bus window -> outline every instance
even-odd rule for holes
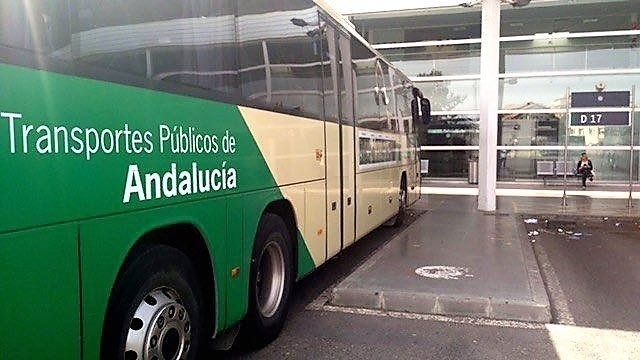
[[[51,54],[68,46],[70,41],[70,37],[68,25],[68,13],[65,1],[31,0],[28,4],[24,1],[1,1],[0,6],[0,44],[11,47],[35,51],[46,54]]]
[[[322,34],[319,26],[318,9],[311,1],[276,1],[263,4],[243,1],[238,1],[238,45],[240,65],[239,73],[242,97],[251,103],[277,111],[286,112],[318,119],[322,118],[323,106],[321,53],[322,49]]]
[[[236,95],[238,86],[236,58],[234,0],[219,0],[207,2],[177,2],[169,0],[129,0],[117,1],[78,0],[73,14],[73,59],[154,80],[173,82],[215,91],[229,95]]]
[[[354,88],[356,107],[356,120],[357,126],[377,130],[384,129],[380,123],[379,98],[379,93],[375,91],[378,84],[376,73],[377,58],[375,54],[359,41],[355,38],[351,39],[351,50],[353,67],[355,74]]]

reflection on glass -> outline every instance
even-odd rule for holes
[[[497,152],[498,166],[498,181],[508,181],[532,179],[542,180],[544,176],[551,179],[563,180],[563,174],[564,152],[556,150],[544,150],[530,151],[505,150]],[[595,183],[602,182],[628,182],[629,178],[630,152],[626,150],[598,150],[588,149],[586,150],[570,150],[567,154],[567,169],[570,184],[578,186],[580,181],[575,175],[581,152],[586,151],[594,166]],[[637,179],[637,159],[634,163],[634,179]]]
[[[382,53],[408,76],[432,76],[435,72],[442,76],[457,75],[472,75],[480,73],[480,44],[464,44],[462,45],[432,46],[424,48],[392,49],[382,50]]]
[[[459,81],[435,81],[416,83],[415,85],[422,90],[424,96],[431,100],[432,111],[468,110],[477,110],[479,107],[479,81],[475,80],[463,80]]]
[[[426,145],[479,145],[479,119],[477,115],[448,115],[446,116],[433,116],[432,120],[428,127],[420,132],[421,140],[421,144]]]
[[[23,49],[33,50],[37,52],[59,57],[63,53],[67,53],[69,44],[71,40],[67,20],[68,12],[67,3],[63,1],[33,0],[28,2],[22,1],[3,1],[0,5],[0,44]]]
[[[580,91],[595,91],[595,84],[604,83],[607,91],[629,91],[633,85],[640,85],[640,74],[627,74],[625,75],[590,75],[520,78],[508,78],[500,80],[500,94],[499,105],[501,109],[509,110],[520,109],[566,109],[566,92],[568,88],[573,92]]]
[[[501,59],[503,72],[507,73],[516,72],[551,71],[614,69],[631,69],[640,67],[640,53],[634,43],[635,36],[618,36],[616,37],[582,38],[546,39],[501,43]]]
[[[564,140],[566,116],[565,114],[550,114],[546,113],[536,114],[505,114],[499,116],[498,135],[498,144],[509,146],[557,145],[563,144],[562,139]]]
[[[627,146],[630,144],[630,127],[626,126],[587,126],[581,127],[577,126],[569,127],[569,144],[579,146],[583,145],[588,146],[600,146],[607,145],[616,146],[614,145]]]
[[[563,154],[561,151],[551,150],[525,151],[501,150],[497,152],[498,167],[497,170],[498,180],[503,181],[511,181],[529,179],[534,179],[540,177],[538,173],[546,174],[549,170],[544,164],[551,164],[551,173],[553,173],[554,161],[563,160]]]
[[[462,178],[467,177],[468,173],[469,159],[472,157],[477,158],[479,152],[475,151],[421,151],[421,160],[429,160],[428,171],[429,169],[428,177],[454,178]]]
[[[234,3],[230,0],[221,0],[211,3],[198,5],[190,3],[165,0],[127,0],[115,2],[93,0],[75,1],[71,16],[72,43],[70,48],[57,50],[60,57],[71,57],[76,60],[150,79],[181,84],[214,91],[227,95],[237,95],[238,84],[235,39],[235,24]]]
[[[624,182],[629,180],[630,152],[622,150],[618,151],[610,150],[597,150],[587,149],[586,151],[593,164],[595,176],[595,181],[620,181]],[[577,163],[582,151],[568,151],[568,158],[574,160],[574,166],[577,167]]]
[[[237,2],[237,18],[236,22],[239,59],[239,77],[241,84],[241,96],[257,104],[278,111],[290,112],[320,119],[323,114],[322,70],[321,59],[322,37],[317,9],[312,3],[301,0],[293,0],[286,2]]]

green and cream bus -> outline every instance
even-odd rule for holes
[[[0,359],[194,359],[204,343],[215,339],[228,341],[237,335],[249,345],[260,346],[277,336],[285,319],[293,283],[383,223],[401,221],[405,207],[419,199],[419,169],[416,126],[428,118],[428,101],[421,98],[406,77],[382,58],[343,19],[317,0],[13,0],[0,2],[0,216]]]

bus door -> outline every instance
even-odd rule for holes
[[[326,63],[325,78],[325,105],[327,109],[327,119],[325,129],[326,142],[327,192],[327,258],[332,257],[346,246],[354,242],[355,238],[355,137],[353,99],[353,91],[351,71],[350,37],[328,22],[325,27],[326,33],[328,59]]]

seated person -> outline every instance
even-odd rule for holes
[[[590,181],[593,181],[593,166],[591,161],[585,152],[583,152],[580,159],[577,164],[576,173],[577,175],[581,176],[582,182],[582,188],[586,190],[586,180],[588,177]]]

